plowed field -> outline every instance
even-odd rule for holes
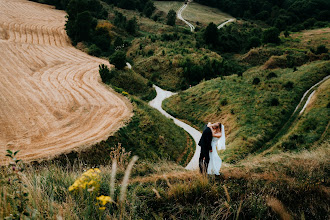
[[[132,107],[127,99],[117,94],[102,84],[98,72],[98,65],[107,61],[90,56],[72,47],[64,29],[66,15],[64,11],[56,10],[49,6],[35,3],[25,0],[0,0],[0,149],[0,164],[6,164],[5,149],[20,150],[19,157],[27,161],[44,159],[76,149],[86,147],[105,139],[123,125],[124,121],[129,119],[132,115]]]

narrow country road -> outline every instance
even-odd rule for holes
[[[171,96],[176,94],[169,91],[166,91],[155,85],[154,86],[155,90],[156,88],[157,96],[153,100],[149,102],[149,105],[155,108],[161,112],[164,115],[169,118],[173,119],[174,123],[181,127],[189,133],[193,138],[196,144],[196,150],[193,157],[189,163],[186,167],[186,169],[191,170],[199,169],[197,168],[199,167],[198,163],[200,152],[200,145],[199,147],[197,143],[198,143],[201,136],[201,134],[199,131],[185,123],[175,118],[162,109],[162,104],[163,100],[170,97]]]
[[[179,19],[186,23],[190,28],[191,30],[191,32],[193,32],[195,28],[192,24],[187,21],[182,17],[182,13],[184,9],[188,6],[189,2],[188,2],[185,4],[178,10],[177,17]]]
[[[226,25],[226,24],[234,21],[237,19],[229,19],[228,21],[224,22],[217,27],[219,29],[220,29]]]
[[[294,115],[303,102],[303,101],[308,93],[314,89],[316,87],[330,78],[330,74],[329,76],[327,76],[320,81],[314,85],[309,89],[305,92],[302,98],[296,108],[292,115]],[[313,95],[315,91],[315,89],[309,96],[305,104],[302,109],[299,113],[299,115],[303,113],[303,112],[307,106]]]

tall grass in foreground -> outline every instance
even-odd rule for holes
[[[210,176],[206,177],[200,175],[198,171],[187,171],[182,167],[172,162],[162,161],[155,163],[141,160],[132,166],[133,162],[127,166],[131,167],[131,176],[126,168],[129,158],[124,159],[122,163],[114,163],[99,167],[99,173],[97,168],[88,167],[81,161],[65,167],[53,162],[38,166],[29,166],[21,172],[22,182],[27,186],[23,189],[28,192],[28,200],[26,205],[34,216],[30,219],[148,219],[276,219],[280,218],[309,219],[328,219],[329,202],[329,174],[328,170],[329,158],[329,142],[327,141],[317,147],[297,153],[286,152],[278,155],[253,157],[247,159],[236,165],[221,168],[223,176],[219,177]],[[15,201],[11,196],[8,184],[2,184],[0,190],[0,219],[4,218],[15,210]],[[84,190],[69,191],[76,181],[85,176],[87,172],[98,173],[94,180],[98,184],[85,180],[87,186]],[[5,175],[8,169],[3,167],[0,173],[1,177]]]

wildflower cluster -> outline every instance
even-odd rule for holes
[[[87,188],[87,191],[92,192],[98,192],[98,191],[100,187],[100,174],[99,176],[100,170],[97,168],[93,169],[90,169],[82,174],[82,176],[75,181],[69,188],[69,191],[74,191],[83,190]]]
[[[112,203],[113,201],[110,196],[106,196],[102,195],[98,197],[95,198],[99,201],[99,202],[96,204],[100,206],[99,209],[99,210],[103,210],[101,211],[105,210],[106,207],[104,206],[108,203]]]
[[[126,91],[122,91],[122,94],[126,96],[128,96],[128,93]]]

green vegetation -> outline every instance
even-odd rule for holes
[[[122,51],[117,51],[110,57],[109,62],[113,64],[114,64],[116,69],[122,70],[126,65],[126,54]]]
[[[8,182],[7,176],[14,172],[19,176],[25,176],[22,180],[23,190],[27,196],[25,210],[31,219],[52,219],[56,218],[71,219],[151,219],[155,218],[214,219],[222,218],[227,219],[239,218],[258,219],[276,219],[280,217],[314,219],[327,219],[329,198],[324,190],[329,184],[329,174],[326,169],[329,162],[329,142],[324,142],[312,151],[304,151],[297,154],[282,153],[271,159],[267,157],[248,160],[235,166],[226,167],[222,169],[223,176],[219,178],[210,177],[204,179],[198,172],[187,171],[176,164],[164,160],[155,163],[138,160],[132,169],[126,168],[130,157],[123,151],[112,151],[110,155],[118,161],[116,170],[111,164],[92,169],[81,161],[65,167],[53,162],[36,166],[26,166],[24,170],[14,170],[10,167],[2,167],[0,171],[2,183],[0,190],[0,218],[4,219],[17,210],[16,206],[20,201],[9,196],[14,188],[13,181]],[[130,174],[131,178],[126,182],[124,176]],[[108,202],[100,203],[110,196]],[[94,181],[85,185],[90,178]]]
[[[224,160],[232,162],[236,162],[250,153],[252,153],[262,148],[265,143],[273,137],[284,124],[290,116],[306,90],[329,74],[330,72],[330,62],[328,61],[309,63],[300,67],[294,72],[290,69],[277,69],[272,71],[255,68],[250,69],[244,73],[242,77],[234,76],[223,77],[224,79],[219,78],[201,83],[198,85],[166,100],[163,105],[168,112],[175,116],[189,121],[194,125],[200,128],[209,121],[222,121],[227,128],[227,134],[228,150],[226,150]],[[320,126],[319,134],[324,132],[325,126]],[[269,77],[271,71],[274,73],[278,77]],[[227,100],[226,105],[221,104],[223,100]],[[320,120],[325,120],[320,114]]]
[[[196,0],[196,2],[221,9],[225,12],[230,14],[235,17],[247,19],[260,20],[281,30],[286,30],[297,31],[305,29],[309,29],[314,27],[318,28],[328,26],[330,17],[330,3],[326,0],[283,0],[279,1],[267,0],[225,0],[221,1],[215,0]]]
[[[118,143],[133,155],[138,155],[142,160],[157,161],[161,159],[166,159],[176,161],[181,164],[185,164],[191,160],[192,154],[184,149],[188,147],[188,143],[192,139],[186,135],[185,131],[181,128],[175,125],[172,120],[168,119],[156,110],[137,98],[130,96],[134,106],[134,114],[130,122],[129,122],[112,136],[107,139],[107,140],[79,152],[72,152],[68,154],[59,156],[55,160],[61,161],[61,163],[67,164],[69,159],[73,164],[78,158],[85,163],[95,166],[109,163],[111,159],[109,156],[111,151],[117,148]],[[125,94],[125,91],[118,88],[114,88],[120,93]]]
[[[169,25],[174,26],[176,21],[176,16],[177,16],[175,11],[171,9],[168,13],[167,18],[167,25]]]
[[[187,20],[192,23],[199,28],[201,28],[212,22],[213,22],[218,25],[222,23],[231,18],[233,17],[228,14],[224,13],[218,9],[191,2],[187,8],[182,12],[182,16]],[[166,13],[167,14],[171,9],[177,12],[182,5],[183,5],[183,1],[155,1],[156,10],[157,9]]]
[[[329,80],[323,83],[315,92],[313,98],[309,104],[307,108],[302,115],[301,114],[288,132],[275,147],[285,150],[295,150],[305,148],[311,148],[312,144],[318,141],[329,138],[329,133],[327,130],[329,125],[330,117],[329,99],[330,89],[330,84]]]

